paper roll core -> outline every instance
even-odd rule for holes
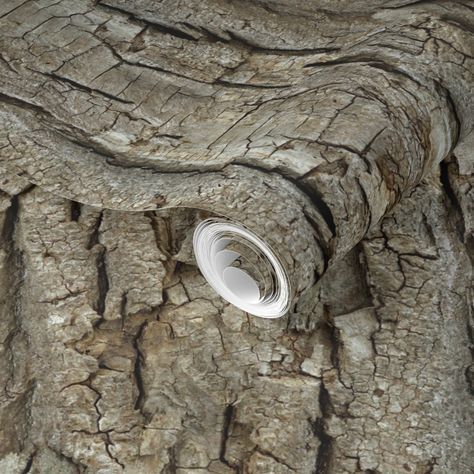
[[[218,218],[211,218],[203,221],[197,226],[194,232],[193,242],[194,252],[199,269],[208,282],[218,294],[230,303],[252,315],[264,318],[278,318],[287,313],[292,298],[288,275],[284,267],[276,254],[263,240],[240,223]]]

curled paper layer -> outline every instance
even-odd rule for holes
[[[291,290],[287,272],[282,263],[265,241],[241,225],[221,219],[207,219],[198,225],[194,233],[193,243],[196,260],[201,271],[214,290],[225,299],[239,308],[253,315],[265,318],[276,318],[285,315],[290,307],[291,297]]]

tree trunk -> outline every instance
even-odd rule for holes
[[[470,1],[377,1],[195,0],[154,2],[150,0],[17,0],[0,4],[0,226],[0,473],[233,473],[474,473],[472,263],[474,259],[474,9]],[[212,290],[195,266],[191,238],[197,222],[211,213],[241,221],[271,243],[288,267],[296,295],[288,316],[273,320],[256,318],[227,303]]]

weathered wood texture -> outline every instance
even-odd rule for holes
[[[17,0],[0,4],[0,143],[2,235],[0,241],[0,472],[181,473],[195,472],[300,473],[468,473],[474,470],[472,335],[474,234],[474,138],[474,7],[470,1],[282,1],[231,1],[72,0],[48,1]],[[309,310],[274,322],[252,318],[221,301],[195,269],[189,240],[198,211],[163,208],[177,206],[202,207],[243,219],[275,240],[296,270],[310,258],[315,270],[305,280],[322,277]]]

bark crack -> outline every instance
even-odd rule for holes
[[[231,427],[235,414],[235,408],[233,404],[226,405],[224,412],[224,421],[223,425],[221,443],[219,455],[219,460],[226,465],[232,469],[237,470],[235,466],[230,463],[226,458],[227,442],[229,438],[230,434]]]
[[[140,348],[140,340],[146,327],[148,323],[147,321],[142,323],[133,340],[133,346],[135,353],[134,375],[136,386],[138,391],[138,395],[135,402],[134,409],[139,410],[142,415],[147,418],[143,411],[143,405],[146,398],[145,388],[142,373],[142,366],[144,363],[144,355]]]
[[[111,94],[99,89],[92,88],[67,77],[62,76],[53,72],[50,73],[46,72],[41,72],[41,74],[57,81],[67,83],[75,88],[87,93],[93,95],[94,93],[102,96],[108,99],[116,101],[125,104],[134,104],[134,102],[129,100],[123,99],[115,95]]]
[[[102,319],[105,313],[107,296],[109,289],[109,281],[107,271],[107,251],[105,247],[100,249],[97,255],[97,268],[98,290],[97,302],[96,304],[97,308],[97,312]]]
[[[321,380],[319,399],[320,408],[322,416],[317,418],[314,422],[310,422],[315,436],[320,440],[320,445],[317,454],[315,466],[315,474],[330,474],[331,470],[331,464],[333,453],[333,438],[328,435],[326,427],[326,420],[331,416],[332,410],[329,394],[324,384],[323,380]]]

